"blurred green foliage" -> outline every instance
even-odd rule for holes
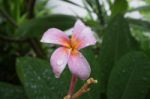
[[[60,79],[56,79],[53,74],[49,63],[49,57],[53,51],[57,47],[53,45],[48,46],[40,43],[40,39],[43,33],[49,28],[53,27],[58,28],[62,30],[66,30],[72,27],[78,17],[87,25],[91,27],[95,33],[98,41],[96,46],[91,47],[81,50],[87,59],[90,64],[92,70],[91,77],[92,77],[98,80],[98,84],[92,86],[89,92],[80,97],[80,99],[150,99],[150,30],[150,0],[145,0],[145,5],[135,8],[129,7],[129,3],[133,0],[113,0],[105,0],[109,7],[110,14],[107,14],[106,6],[102,0],[82,0],[84,5],[82,6],[70,0],[62,0],[62,2],[66,2],[68,3],[86,10],[88,13],[87,17],[83,18],[78,16],[74,16],[58,14],[52,14],[50,9],[46,8],[46,4],[48,3],[48,0],[0,0],[0,69],[0,99],[62,99],[66,94],[68,90],[70,81],[70,76],[71,74],[67,68],[63,74],[62,74]],[[129,17],[125,17],[126,13],[131,13],[137,11],[144,17],[140,19],[136,19]],[[75,90],[76,91],[82,86],[85,81],[79,81]],[[97,18],[96,20],[92,15],[94,12]]]
[[[144,99],[148,93],[150,82],[149,77],[150,79],[150,64],[149,59],[144,53],[140,52],[130,52],[122,57],[115,65],[111,73],[111,74],[108,85],[108,98],[111,99]],[[119,90],[116,90],[117,89]]]

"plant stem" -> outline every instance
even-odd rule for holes
[[[38,39],[36,38],[28,38],[28,43],[30,44],[37,56],[37,57],[44,58],[45,58],[46,55],[45,54],[43,51],[42,47]],[[28,19],[32,19],[35,18],[35,14],[34,11],[36,0],[28,0],[26,1],[27,3],[26,7],[27,6]]]
[[[0,40],[2,40],[6,42],[13,43],[22,43],[28,41],[25,39],[18,39],[6,36],[2,35],[0,35]]]
[[[39,39],[33,38],[28,38],[28,43],[30,44],[37,56],[37,57],[41,58],[45,58],[45,53],[44,53],[42,48],[38,40]]]
[[[96,84],[98,81],[92,78],[89,78],[85,84],[74,94],[72,95],[71,99],[77,99],[85,93],[89,91],[90,90],[90,86],[93,84]]]
[[[35,7],[36,0],[27,0],[27,6],[28,18],[31,19],[35,17],[34,9]]]
[[[90,90],[90,86],[93,84],[96,84],[98,81],[92,78],[89,78],[85,83],[76,93],[72,94],[69,94],[63,98],[66,99],[77,99],[84,94]],[[72,93],[73,93],[73,92],[72,91]]]
[[[105,24],[103,14],[102,16],[103,12],[102,14],[102,8],[100,2],[99,4],[99,0],[95,0],[96,2],[96,4],[98,12],[97,14],[100,21],[100,24],[103,26]]]
[[[77,82],[77,77],[74,75],[72,75],[70,86],[68,93],[68,95],[72,96],[71,95],[73,94],[75,86]]]

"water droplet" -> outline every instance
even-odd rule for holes
[[[144,89],[143,91],[142,89],[141,93],[145,93]]]
[[[98,58],[98,55],[95,55],[95,58]]]
[[[51,90],[54,90],[55,88],[56,87],[51,87]]]
[[[31,87],[35,89],[36,87],[36,85],[32,85]]]
[[[63,64],[63,60],[58,60],[57,63],[57,65],[62,65]]]
[[[80,66],[82,64],[77,63],[76,66]]]
[[[141,78],[144,80],[145,80],[149,79],[146,77]]]
[[[127,72],[125,71],[127,70],[122,70],[123,73]]]
[[[86,46],[89,46],[91,44],[87,43]]]
[[[50,80],[50,77],[48,77],[48,80]]]
[[[82,54],[78,54],[80,55],[78,56],[82,58],[83,57]]]
[[[42,78],[39,76],[36,78],[39,80]]]

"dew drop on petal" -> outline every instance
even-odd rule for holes
[[[91,44],[87,43],[86,46],[89,46]]]
[[[63,60],[58,60],[57,63],[57,65],[62,65],[64,63]]]
[[[81,54],[78,56],[82,58],[83,57]]]

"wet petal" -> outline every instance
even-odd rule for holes
[[[73,36],[75,37],[79,35],[77,34],[80,34],[86,27],[84,23],[82,21],[78,20],[77,20],[74,26],[73,31]]]
[[[68,61],[68,60],[70,53],[70,49],[62,47],[61,47],[57,49],[56,49],[52,55],[50,61],[52,68],[56,78],[59,78],[61,74],[65,68]]]
[[[50,28],[52,29],[48,29],[44,34],[41,40],[41,42],[48,43],[58,44],[61,45],[65,46],[69,46],[69,39],[65,33],[60,30],[55,28]]]
[[[91,45],[95,45],[96,41],[96,38],[95,38],[93,33],[89,27],[87,27],[79,34],[77,35],[79,36],[74,37],[73,35],[71,39],[72,45],[73,45],[77,46],[75,48],[79,49],[78,50]]]
[[[79,77],[80,79],[85,80],[90,76],[91,71],[90,66],[86,59],[85,58],[80,52],[77,51],[72,53],[71,54],[69,58],[68,63],[69,68],[72,73],[73,74]]]

